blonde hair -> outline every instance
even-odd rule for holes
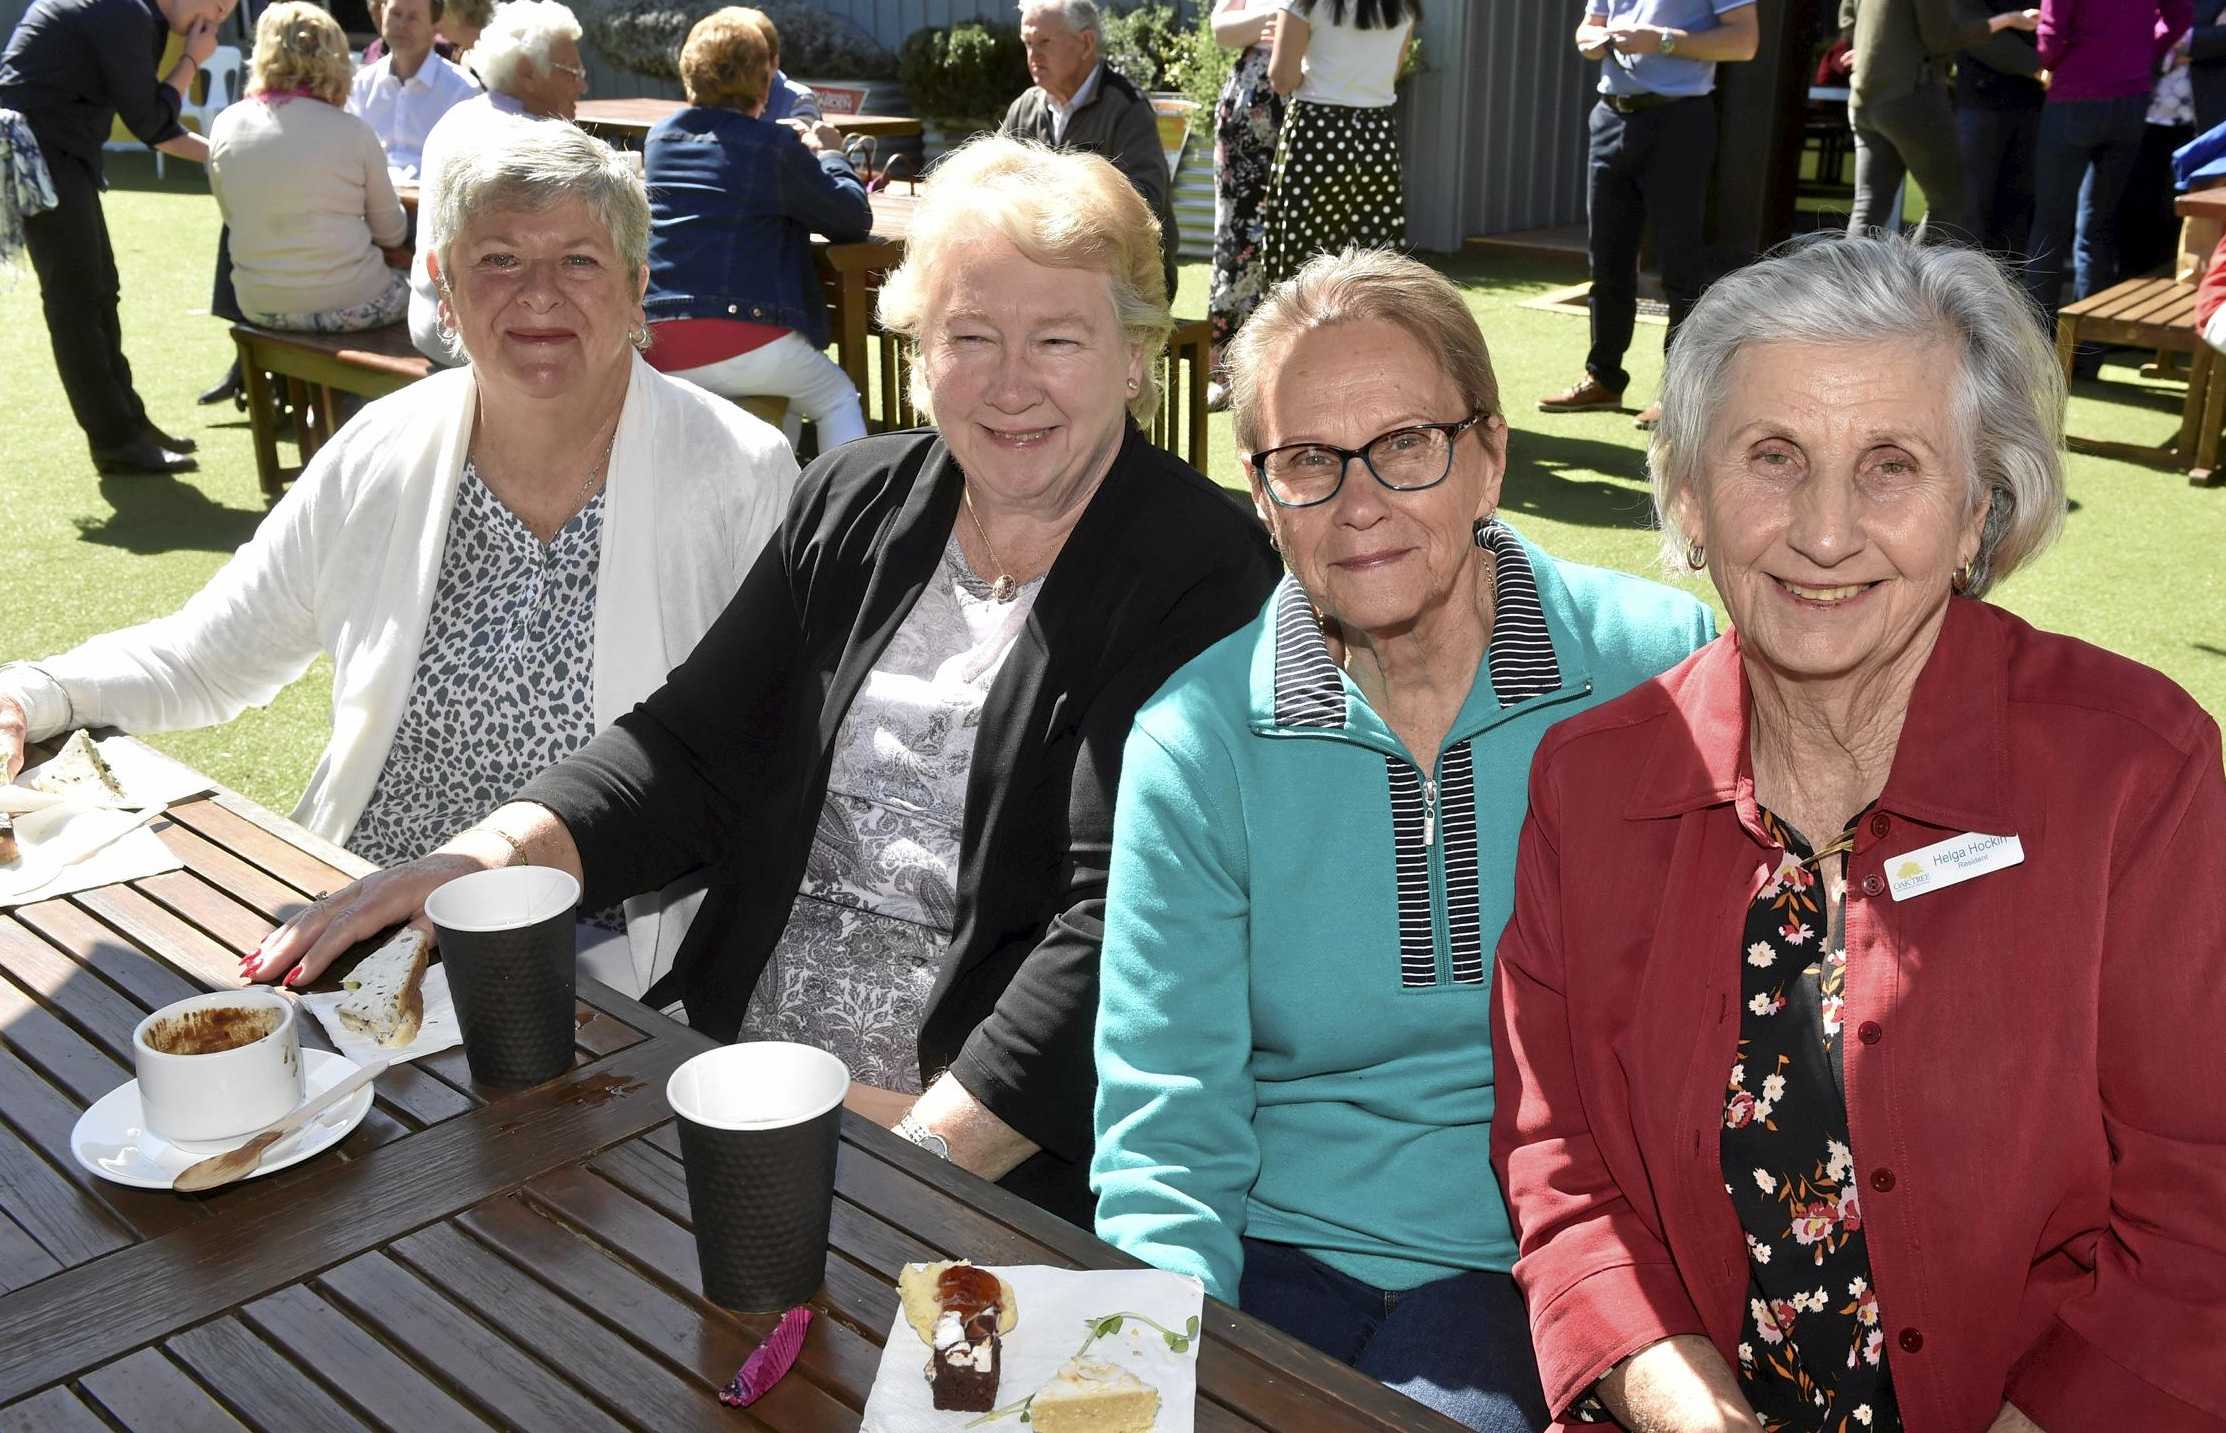
[[[1782,341],[1826,346],[1895,343],[1908,363],[1924,362],[1922,346],[1936,338],[1950,343],[1960,358],[1953,372],[1927,371],[1948,389],[1968,471],[1972,505],[1985,511],[1980,541],[1961,591],[1975,598],[2044,551],[2062,529],[2066,508],[2063,450],[2064,375],[2040,312],[2000,263],[1973,249],[1919,244],[1897,236],[1834,236],[1826,241],[1796,241],[1714,283],[1681,326],[1670,350],[1659,395],[1662,411],[1647,458],[1665,566],[1684,568],[1687,537],[1678,529],[1679,508],[1703,480],[1709,433],[1730,390],[1732,362],[1747,345]]]
[[[781,46],[779,32],[771,16],[764,11],[751,7],[741,7],[744,13],[754,18],[765,40],[771,59],[777,62]]]
[[[752,10],[730,5],[708,14],[691,28],[680,54],[679,70],[689,105],[721,108],[748,113],[765,103],[771,84],[770,50]]]
[[[317,99],[336,106],[343,105],[348,97],[353,67],[345,34],[326,11],[303,0],[285,0],[265,10],[257,20],[248,89],[252,92],[306,90]]]
[[[1349,247],[1339,253],[1318,255],[1267,295],[1232,342],[1225,355],[1234,432],[1240,455],[1248,455],[1259,446],[1261,381],[1294,341],[1306,333],[1341,323],[1380,321],[1398,325],[1434,356],[1459,390],[1468,414],[1501,415],[1496,376],[1482,332],[1458,288],[1427,265],[1390,251]]]
[[[1118,169],[1098,155],[1059,150],[994,134],[977,137],[952,151],[928,174],[914,212],[905,261],[887,276],[878,299],[878,320],[883,328],[920,342],[923,328],[932,321],[939,266],[984,229],[1004,238],[1028,260],[1047,267],[1093,271],[1107,278],[1115,314],[1132,353],[1159,354],[1173,326],[1161,256],[1159,226],[1148,206]],[[1128,409],[1141,422],[1148,422],[1160,406],[1157,364],[1149,363]],[[912,401],[922,413],[930,413],[922,365],[914,364]]]

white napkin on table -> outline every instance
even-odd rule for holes
[[[1094,1323],[1116,1313],[1140,1313],[1181,1334],[1202,1313],[1203,1285],[1196,1279],[1156,1270],[1069,1271],[1045,1266],[989,1266],[1012,1286],[1019,1313],[1014,1329],[1001,1340],[1004,1360],[996,1406],[1008,1408],[1042,1388],[1081,1348]],[[924,1370],[931,1350],[907,1321],[899,1307],[865,1408],[861,1433],[953,1433],[983,1415],[935,1411]],[[1200,1334],[1191,1335],[1187,1352],[1173,1352],[1158,1330],[1131,1317],[1114,1334],[1092,1341],[1086,1358],[1123,1366],[1161,1394],[1154,1433],[1194,1433],[1197,1366]],[[984,1433],[1027,1433],[1015,1414],[984,1425]]]
[[[8,908],[180,869],[186,863],[146,827],[170,804],[208,791],[211,785],[190,770],[134,742],[112,739],[95,744],[133,803],[126,806],[81,795],[64,798],[33,789],[30,783],[43,773],[47,764],[25,770],[14,784],[0,786],[0,810],[14,815],[20,857],[0,866],[0,908]]]

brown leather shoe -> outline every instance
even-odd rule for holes
[[[1641,431],[1653,432],[1661,419],[1661,406],[1659,402],[1649,404],[1634,417],[1634,426]]]
[[[1622,402],[1622,391],[1608,389],[1590,374],[1567,390],[1538,400],[1538,411],[1550,413],[1571,413],[1620,409]]]

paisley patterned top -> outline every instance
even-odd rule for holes
[[[1750,1296],[1737,1352],[1739,1383],[1766,1428],[1818,1433],[1887,1433],[1900,1428],[1867,1250],[1844,1098],[1841,1015],[1846,967],[1843,880],[1827,889],[1803,837],[1765,810],[1760,814],[1765,832],[1782,850],[1779,866],[1748,906],[1741,957],[1743,1009],[1737,1059],[1730,1073],[1719,1151],[1727,1186],[1747,1239]]]
[[[965,800],[975,741],[988,692],[1024,625],[1043,579],[1024,584],[1011,602],[998,602],[966,562],[953,535],[938,570],[864,682],[838,733],[825,800],[803,881],[785,929],[754,991],[739,1038],[791,1040],[818,1046],[843,1059],[855,1080],[910,1094],[924,1088],[916,1044],[922,1014],[952,934]]]
[[[544,546],[467,465],[456,498],[412,688],[380,776],[346,845],[382,867],[416,859],[503,804],[533,776],[582,747],[593,733],[593,641],[604,495],[600,491]],[[598,926],[621,928],[616,908],[582,916]]]

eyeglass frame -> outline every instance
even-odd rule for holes
[[[552,72],[563,73],[572,77],[584,84],[588,79],[588,73],[584,64],[578,65],[569,65],[557,62],[552,59],[548,63],[548,67]]]
[[[1300,510],[1328,503],[1340,493],[1352,460],[1359,459],[1370,476],[1389,492],[1423,492],[1442,484],[1450,476],[1459,436],[1495,416],[1479,410],[1464,419],[1451,422],[1403,424],[1374,436],[1357,451],[1322,442],[1305,442],[1286,444],[1246,455],[1246,460],[1261,488],[1275,506],[1289,510]],[[1380,475],[1366,456],[1367,448],[1398,433],[1427,430],[1445,433],[1448,438],[1445,470],[1430,482],[1404,487],[1394,485]],[[1265,470],[1265,460],[1279,452],[1312,448],[1324,449],[1341,457],[1337,482],[1323,497],[1306,502],[1289,502],[1279,497]]]

